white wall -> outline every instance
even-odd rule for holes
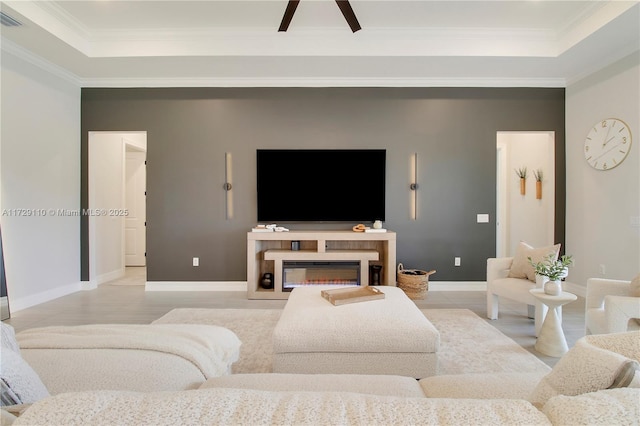
[[[59,209],[77,213],[80,205],[80,88],[76,84],[46,71],[3,50],[0,67],[2,87],[1,96],[1,162],[2,229],[4,244],[7,281],[11,310],[15,311],[80,290],[80,216],[64,216]],[[40,210],[41,216],[14,216],[11,209],[24,209],[25,215]]]
[[[640,212],[640,53],[636,53],[581,81],[568,87],[566,94],[566,120],[567,190],[566,207],[567,211],[566,242],[567,253],[575,256],[576,264],[570,271],[569,281],[584,285],[589,277],[604,277],[629,280],[640,271],[640,228],[637,223]],[[630,127],[633,140],[631,150],[624,162],[616,168],[605,171],[597,171],[589,166],[583,157],[583,146],[585,137],[594,124],[610,117],[623,119]],[[602,274],[599,265],[604,265],[606,273]]]
[[[554,136],[552,132],[499,132],[497,136],[497,142],[505,151],[504,165],[505,181],[504,189],[505,215],[507,219],[502,221],[503,228],[507,245],[504,252],[504,256],[514,256],[519,241],[524,241],[535,247],[539,247],[554,244],[555,173],[554,172]],[[524,196],[520,194],[520,179],[514,170],[522,167],[527,167],[526,192]],[[536,199],[536,188],[534,170],[542,170],[543,174],[542,189],[542,199]]]

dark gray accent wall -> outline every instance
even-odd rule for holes
[[[565,243],[565,89],[523,88],[196,88],[96,89],[82,89],[82,208],[87,208],[88,131],[147,131],[147,279],[151,281],[229,281],[246,279],[246,232],[256,224],[256,148],[372,148],[387,149],[386,228],[397,232],[397,258],[406,268],[437,269],[433,281],[473,281],[485,279],[486,259],[495,255],[496,168],[496,131],[555,131],[556,141],[556,242]],[[416,151],[419,158],[418,220],[409,220],[409,156]],[[225,221],[224,152],[233,153],[234,218]],[[332,173],[328,164],[291,164],[292,176],[303,173]],[[88,222],[82,217],[82,279],[88,281]],[[281,224],[295,229],[350,228],[353,224],[297,224]],[[489,224],[476,224],[477,213],[490,213]],[[462,267],[453,267],[453,256],[462,257]],[[191,258],[200,257],[200,267],[191,267]]]

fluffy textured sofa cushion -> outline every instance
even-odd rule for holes
[[[614,352],[623,356],[640,362],[640,331],[632,331],[628,332],[594,335],[588,335],[584,337],[584,340],[591,345],[596,347]]]
[[[0,337],[0,385],[1,405],[4,406],[27,403],[31,403],[50,395],[37,374],[21,356],[19,346],[16,340],[14,328],[6,323],[1,323]]]
[[[558,362],[549,374],[544,377],[536,387],[528,399],[533,403],[542,406],[551,398],[558,395],[564,395],[573,396],[614,387],[627,387],[632,381],[635,373],[640,367],[637,361],[615,352],[594,345],[585,338],[581,338],[576,343]],[[630,341],[634,336],[629,336]]]
[[[529,280],[535,282],[535,271],[528,258],[531,257],[532,262],[539,262],[552,253],[557,258],[560,248],[560,244],[547,247],[535,248],[526,243],[521,241],[518,246],[509,272],[508,277],[513,278],[524,278]]]
[[[625,388],[599,391],[578,396],[557,396],[549,400],[543,407],[543,412],[554,425],[637,425],[640,418],[640,389]]]
[[[14,328],[10,325],[3,322],[2,321],[0,331],[0,343],[3,349],[7,348],[19,354],[20,352],[19,346],[16,340],[15,332]]]
[[[262,374],[236,374],[208,379],[199,389],[216,388],[224,388],[247,389],[271,391],[317,392],[351,392],[384,396],[413,397],[424,397],[421,387],[415,379],[405,376],[383,375],[331,374],[293,374],[266,373]]]
[[[545,374],[543,371],[533,373],[482,373],[472,374],[438,375],[421,379],[419,383],[426,397],[431,398],[454,398],[459,399],[463,398],[482,399],[527,399]]]
[[[0,361],[0,378],[2,390],[2,406],[28,403],[32,403],[49,396],[49,393],[37,374],[22,358],[19,354],[3,346]]]
[[[356,425],[429,425],[433,424],[454,425],[551,425],[546,416],[526,401],[505,399],[495,400],[408,398],[362,394],[347,392],[277,392],[242,389],[217,388],[175,392],[85,392],[61,394],[36,403],[17,419],[14,425],[63,425],[67,426],[106,425],[219,425]]]
[[[630,286],[630,295],[634,297],[640,297],[640,274],[639,274],[631,281]]]

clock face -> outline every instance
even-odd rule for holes
[[[622,120],[615,118],[608,118],[595,124],[589,132],[585,140],[584,147],[584,152],[585,158],[589,165],[598,170],[608,170],[614,168],[624,161],[628,154],[631,148],[632,139],[629,127]]]

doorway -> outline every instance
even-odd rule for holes
[[[536,247],[554,244],[555,224],[555,189],[556,185],[555,166],[555,132],[497,132],[496,141],[496,162],[497,166],[496,193],[496,257],[513,256],[519,242],[524,241]],[[520,189],[520,179],[515,170],[527,168],[527,176],[523,195]],[[536,174],[542,173],[540,199],[536,191]]]
[[[88,216],[89,230],[89,281],[92,288],[105,282],[124,277],[127,264],[136,262],[136,266],[144,266],[146,238],[145,222],[146,218],[146,169],[145,165],[147,138],[146,132],[89,132],[88,139],[88,210],[84,213]]]
[[[125,222],[125,267],[134,266],[138,267],[146,266],[146,188],[146,152],[134,145],[129,144],[125,144],[126,151],[125,160],[125,207],[126,211]]]

